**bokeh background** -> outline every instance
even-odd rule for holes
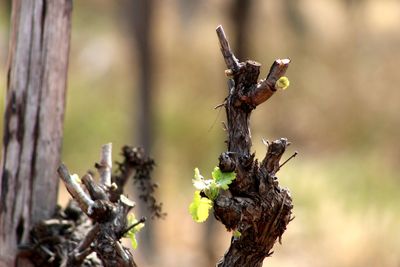
[[[100,146],[108,141],[114,144],[114,160],[119,160],[119,148],[124,144],[145,145],[158,164],[153,177],[160,183],[158,194],[168,215],[164,220],[150,222],[152,227],[151,242],[146,242],[144,233],[139,240],[139,248],[134,254],[140,266],[213,266],[228,246],[231,236],[217,221],[200,224],[193,222],[187,210],[193,193],[191,180],[195,166],[207,177],[217,163],[218,155],[225,150],[225,136],[221,126],[226,114],[213,108],[222,102],[227,92],[223,61],[215,32],[216,25],[222,24],[234,50],[239,53],[242,60],[253,59],[263,64],[262,76],[266,75],[274,58],[290,57],[292,61],[287,74],[291,82],[289,89],[279,92],[254,111],[252,118],[253,150],[262,158],[266,150],[261,140],[287,137],[292,143],[286,157],[296,150],[301,154],[279,171],[280,185],[290,188],[294,201],[294,218],[283,237],[283,245],[276,244],[272,257],[265,260],[265,266],[370,267],[400,267],[400,147],[398,139],[400,135],[400,2],[393,0],[268,0],[264,1],[194,0],[113,1],[99,0],[74,1],[67,104],[62,160],[76,173],[84,174],[98,158]],[[0,0],[0,110],[4,110],[9,23],[9,0]],[[64,205],[69,197],[60,185],[60,204]],[[142,211],[136,208],[135,212],[139,217]]]

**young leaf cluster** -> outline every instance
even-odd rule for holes
[[[236,177],[235,172],[222,172],[219,167],[215,167],[212,173],[212,179],[205,179],[200,173],[199,169],[195,167],[194,173],[193,186],[197,189],[194,193],[193,200],[189,207],[189,211],[194,221],[199,222],[204,222],[208,218],[210,209],[212,208],[213,202],[218,196],[221,189],[223,190],[227,190],[232,182]],[[203,192],[206,197],[202,196],[201,192]]]

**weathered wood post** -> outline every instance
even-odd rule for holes
[[[30,227],[40,220],[48,218],[54,213],[57,202],[58,184],[57,169],[59,165],[62,140],[70,37],[72,4],[72,0],[13,0],[12,5],[12,13],[9,50],[6,106],[4,124],[4,133],[0,177],[0,267],[20,266],[31,266],[23,257],[18,256],[18,246],[24,244],[28,239]]]

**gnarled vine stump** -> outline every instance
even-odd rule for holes
[[[289,190],[279,187],[276,174],[280,167],[279,162],[289,143],[287,139],[283,138],[268,144],[268,149],[265,157],[260,163],[251,152],[251,136],[249,128],[250,115],[255,108],[273,95],[277,89],[276,83],[285,73],[291,60],[285,59],[279,59],[274,62],[266,79],[258,81],[261,65],[254,61],[239,62],[231,51],[223,29],[219,25],[217,32],[221,47],[221,51],[228,69],[224,72],[229,77],[228,84],[229,93],[224,103],[227,117],[228,151],[223,153],[219,159],[219,167],[224,172],[235,171],[237,175],[227,192],[218,196],[214,203],[214,216],[225,225],[228,230],[235,230],[241,233],[239,237],[232,237],[230,248],[217,265],[221,267],[255,267],[262,266],[263,260],[272,254],[271,250],[276,241],[280,239],[291,219],[292,201]]]
[[[95,164],[100,176],[98,184],[93,178],[94,172],[89,172],[80,179],[75,175],[71,175],[66,166],[62,164],[58,169],[59,175],[73,199],[64,210],[59,209],[53,218],[41,221],[33,227],[30,233],[30,242],[19,249],[20,253],[32,260],[35,266],[58,267],[76,267],[80,266],[87,267],[133,267],[137,266],[129,249],[121,244],[120,239],[125,236],[131,236],[130,231],[146,220],[143,216],[140,220],[133,219],[129,222],[128,213],[136,204],[123,195],[124,187],[130,179],[140,188],[139,198],[143,199],[148,208],[152,218],[162,218],[166,215],[162,210],[162,203],[156,201],[154,194],[157,186],[152,180],[150,176],[155,163],[153,159],[145,155],[144,149],[124,146],[122,150],[123,162],[117,164],[117,171],[112,175],[111,143],[102,146],[100,162]]]

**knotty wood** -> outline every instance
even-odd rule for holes
[[[228,69],[224,72],[229,76],[228,83],[228,95],[224,103],[227,117],[227,139],[228,151],[223,153],[220,157],[219,167],[222,171],[227,172],[235,171],[237,176],[229,188],[229,192],[220,195],[214,202],[214,216],[223,223],[228,230],[237,230],[241,233],[241,237],[232,237],[230,247],[217,265],[221,267],[261,267],[264,259],[272,254],[271,250],[276,241],[280,239],[291,219],[292,201],[289,191],[279,186],[276,173],[279,169],[279,161],[289,143],[285,137],[268,144],[266,155],[260,165],[251,152],[250,114],[259,105],[271,97],[276,91],[275,84],[278,79],[284,75],[291,60],[286,59],[277,59],[273,64],[265,80],[258,81],[261,64],[254,61],[239,62],[231,50],[225,34],[220,25],[216,30],[220,43],[221,51]]]

